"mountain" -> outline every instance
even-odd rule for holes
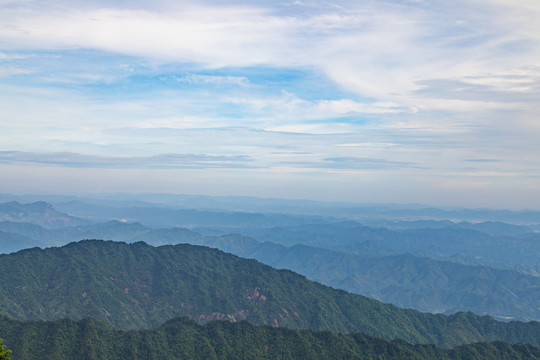
[[[152,330],[126,331],[119,330],[104,322],[91,319],[76,321],[65,319],[49,322],[19,322],[0,315],[0,335],[13,352],[12,360],[54,360],[58,359],[113,360],[142,360],[152,359],[169,360],[188,359],[192,360],[231,359],[347,359],[384,360],[423,359],[483,360],[502,359],[529,360],[540,359],[540,348],[524,344],[512,345],[500,342],[465,345],[451,349],[444,349],[429,345],[415,345],[402,341],[389,341],[360,334],[345,335],[328,332],[314,332],[310,330],[294,330],[255,325],[248,322],[234,322],[216,321],[201,325],[187,318],[175,318]]]
[[[182,228],[164,229],[150,229],[140,224],[112,221],[106,223],[51,230],[47,230],[32,224],[0,222],[0,251],[10,252],[33,246],[58,246],[84,238],[99,238],[130,242],[144,241],[154,246],[181,243],[209,246],[247,258],[253,258],[273,267],[293,270],[323,284],[370,297],[405,308],[412,308],[423,311],[450,314],[460,311],[470,311],[483,315],[490,315],[502,320],[540,320],[540,277],[531,276],[511,270],[501,270],[483,266],[469,266],[405,254],[385,256],[363,256],[304,245],[285,246],[268,242],[261,243],[252,238],[237,235],[205,236]],[[18,242],[14,239],[21,235],[35,238]]]
[[[475,223],[465,222],[461,222],[455,225],[457,227],[466,229],[470,229],[486,233],[491,235],[510,236],[521,236],[532,232],[532,229],[530,227],[519,225],[509,224],[501,222],[485,221],[486,222]]]
[[[372,227],[383,227],[392,230],[400,230],[423,229],[429,228],[433,229],[454,228],[470,229],[496,236],[520,236],[534,232],[534,227],[530,226],[510,224],[498,221],[486,221],[474,223],[464,221],[460,222],[456,222],[448,220],[417,220],[415,221],[380,221],[369,225]]]
[[[148,228],[138,223],[129,223],[118,221],[110,221],[106,223],[83,225],[54,229],[47,229],[35,224],[20,222],[2,221],[0,224],[0,231],[6,233],[20,235],[32,239],[35,244],[41,244],[33,246],[57,246],[64,245],[70,242],[90,238],[113,239],[120,241],[127,241],[148,232],[157,231]],[[21,243],[17,250],[21,250],[27,248],[26,243]],[[0,247],[0,252],[6,252],[3,247]],[[3,237],[0,233],[0,245]]]
[[[469,266],[405,254],[377,257],[366,257],[302,245],[288,247],[268,242],[262,243],[237,235],[203,238],[198,244],[215,247],[247,258],[253,258],[276,268],[286,268],[302,274],[311,279],[333,287],[374,298],[405,308],[413,308],[423,311],[451,314],[460,311],[472,311],[478,314],[488,314],[500,319],[540,320],[540,277],[530,276],[515,271],[495,269],[484,266]]]
[[[540,344],[540,323],[498,322],[487,316],[482,317],[469,313],[460,313],[450,316],[427,314],[412,310],[404,310],[361,296],[334,289],[309,281],[304,277],[287,270],[277,270],[253,260],[247,260],[209,248],[182,244],[173,246],[153,247],[141,242],[132,244],[107,241],[88,240],[69,244],[61,248],[31,249],[0,256],[0,299],[2,314],[21,320],[35,319],[52,320],[64,317],[76,319],[90,317],[108,321],[117,326],[129,329],[154,327],[177,316],[188,316],[201,322],[226,319],[234,321],[247,320],[260,324],[341,332],[362,332],[389,339],[398,338],[417,343],[431,343],[446,346],[483,341],[525,342],[535,345]]]
[[[60,228],[70,226],[75,226],[89,223],[89,221],[76,218],[60,212],[54,209],[51,204],[41,201],[28,204],[22,204],[13,200],[12,202],[0,203],[0,221],[25,222],[39,225],[46,228],[51,229]]]
[[[231,229],[248,226],[266,227],[279,226],[291,226],[315,222],[324,223],[336,220],[330,218],[319,216],[293,215],[274,213],[266,213],[224,210],[217,210],[182,208],[173,208],[161,205],[151,205],[117,206],[105,204],[88,203],[74,200],[66,203],[58,203],[54,206],[68,213],[84,218],[99,222],[124,219],[130,222],[138,222],[153,228],[176,227],[217,226]]]
[[[451,261],[461,261],[468,258],[472,263],[507,269],[520,269],[528,272],[540,270],[540,243],[534,233],[517,237],[507,236],[496,236],[475,230],[457,227],[408,229],[404,230],[391,230],[383,228],[374,228],[363,226],[356,223],[346,222],[344,223],[318,224],[305,224],[296,226],[265,228],[248,228],[236,229],[240,233],[253,237],[262,242],[267,241],[289,246],[300,244],[330,249],[336,251],[366,256],[375,256],[394,255],[407,253],[420,256]]]
[[[0,230],[0,253],[9,253],[18,251],[22,249],[27,248],[43,246],[43,243],[37,240],[16,233],[12,233],[6,232]]]
[[[137,221],[154,228],[173,227],[185,227],[209,234],[242,233],[263,242],[268,241],[288,246],[299,244],[325,248],[332,250],[366,256],[396,255],[406,253],[474,265],[485,265],[498,268],[519,270],[531,274],[540,273],[540,245],[530,227],[494,222],[475,223],[425,220],[412,222],[389,222],[390,228],[367,227],[355,221],[325,217],[278,214],[250,213],[234,211],[218,211],[183,209],[173,209],[163,206],[143,206],[138,202],[133,202],[134,206],[124,207],[108,206],[99,202],[93,203],[71,201],[67,203],[59,203],[71,214],[75,214],[95,220],[99,219],[114,220],[130,223]],[[0,222],[28,222],[41,225],[48,229],[62,230],[70,227],[78,230],[57,231],[48,243],[61,246],[61,239],[78,240],[84,238],[112,238],[123,241],[121,232],[100,234],[104,226],[93,227],[85,220],[58,212],[50,204],[43,202],[28,204],[9,202],[0,205]],[[15,232],[45,243],[44,238],[16,231]],[[5,228],[0,231],[13,232]],[[424,228],[417,228],[421,225],[428,226]],[[97,236],[91,236],[97,231]]]

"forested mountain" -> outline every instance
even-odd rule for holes
[[[38,246],[56,246],[84,238],[99,238],[130,242],[143,241],[152,245],[187,243],[209,246],[243,257],[253,258],[273,267],[293,270],[321,283],[397,305],[403,308],[413,308],[424,311],[450,314],[460,311],[472,311],[480,315],[489,314],[499,319],[540,320],[540,277],[529,276],[510,270],[499,270],[484,266],[469,266],[405,254],[386,256],[364,256],[303,245],[286,246],[267,242],[259,242],[252,238],[237,235],[205,236],[182,228],[164,229],[151,229],[137,223],[112,222],[49,230],[31,224],[8,222],[0,222],[0,251],[15,251],[25,247]]]
[[[211,246],[244,257],[256,259],[273,267],[290,269],[324,284],[374,298],[406,308],[413,308],[423,311],[451,314],[460,311],[472,311],[478,314],[487,314],[503,319],[540,320],[540,277],[530,276],[515,271],[494,269],[484,266],[470,266],[406,254],[376,257],[368,257],[301,245],[288,247],[268,242],[262,243],[237,235],[228,235],[219,237],[208,237],[200,240],[200,244]]]
[[[151,359],[168,360],[188,359],[192,360],[231,359],[316,359],[402,360],[406,359],[431,360],[487,360],[502,359],[527,360],[540,359],[540,348],[524,344],[512,345],[500,342],[465,345],[450,349],[444,349],[429,345],[414,345],[401,340],[389,341],[362,334],[336,334],[329,332],[314,332],[310,330],[294,330],[264,326],[257,326],[248,322],[234,322],[213,321],[202,326],[187,318],[175,318],[152,330],[122,331],[105,322],[88,319],[77,321],[65,319],[48,322],[39,321],[19,322],[0,315],[0,336],[13,351],[12,360],[50,360],[65,359],[106,360],[147,360]]]
[[[50,320],[66,317],[77,319],[88,317],[105,320],[123,328],[139,328],[154,327],[176,316],[188,316],[203,322],[215,319],[247,320],[260,324],[341,332],[364,332],[389,339],[399,338],[414,342],[435,344],[446,346],[482,341],[525,342],[540,345],[540,323],[498,322],[489,317],[480,317],[470,313],[461,313],[451,316],[426,314],[411,310],[405,310],[370,299],[314,283],[291,271],[276,270],[253,260],[247,260],[209,248],[187,245],[154,247],[141,243],[129,244],[94,240],[72,243],[61,248],[31,249],[0,256],[0,268],[11,270],[0,272],[0,299],[2,313],[18,319],[41,319]]]

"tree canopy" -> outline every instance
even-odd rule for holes
[[[10,350],[5,350],[5,345],[2,345],[3,339],[0,339],[0,360],[9,360],[10,358],[10,354],[13,352]]]

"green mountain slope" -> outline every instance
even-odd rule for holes
[[[446,346],[483,341],[525,342],[536,345],[540,344],[540,323],[498,322],[489,317],[480,317],[470,313],[461,313],[451,316],[426,314],[411,310],[405,310],[370,299],[318,284],[290,271],[276,270],[253,260],[247,260],[209,248],[187,245],[153,247],[143,243],[128,244],[93,240],[69,244],[61,248],[31,249],[0,256],[0,300],[2,313],[21,320],[32,319],[51,320],[66,317],[77,319],[88,317],[110,321],[114,325],[129,329],[154,327],[176,316],[188,316],[202,322],[216,319],[238,321],[245,319],[260,324],[341,332],[364,332],[389,339],[399,338],[414,342],[435,344]]]
[[[195,359],[363,359],[397,360],[410,359],[426,360],[435,359],[491,360],[496,359],[540,359],[540,348],[523,344],[511,345],[501,342],[466,345],[450,349],[443,349],[430,345],[413,345],[400,340],[392,342],[362,334],[341,335],[328,332],[315,332],[308,330],[292,330],[267,326],[257,326],[246,321],[237,323],[214,321],[202,326],[187,318],[176,318],[153,330],[121,331],[104,322],[86,319],[77,322],[66,319],[49,322],[19,322],[0,316],[0,335],[13,351],[13,360],[43,360],[54,359],[117,360],[158,359],[162,360]]]
[[[495,269],[483,266],[469,266],[405,254],[379,257],[369,257],[361,256],[301,245],[286,247],[268,242],[262,243],[235,234],[221,237],[205,238],[206,245],[218,248],[246,258],[253,258],[276,268],[286,268],[302,274],[311,279],[333,287],[374,298],[406,308],[413,308],[423,311],[442,313],[454,313],[458,311],[472,311],[478,314],[487,314],[505,319],[535,320],[540,319],[540,277],[528,276],[516,271]]]
[[[250,238],[238,235],[206,236],[181,228],[167,229],[150,229],[140,224],[112,221],[105,223],[51,230],[47,230],[32,224],[9,222],[0,222],[0,252],[8,252],[38,245],[56,246],[84,238],[99,238],[130,242],[143,241],[152,245],[162,245],[180,243],[188,243],[213,247],[242,257],[255,259],[273,267],[293,270],[323,284],[370,297],[405,308],[412,308],[422,311],[451,314],[460,311],[471,311],[477,314],[490,315],[503,320],[540,320],[540,277],[531,276],[511,270],[501,270],[488,267],[470,266],[404,254],[388,256],[369,257],[301,245],[289,247],[268,242],[262,243]],[[30,237],[35,241],[17,241],[17,234]]]

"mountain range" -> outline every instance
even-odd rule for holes
[[[540,306],[538,267],[538,226],[530,222],[512,224],[495,221],[479,222],[418,218],[405,211],[405,219],[393,216],[405,209],[380,210],[372,218],[364,217],[365,225],[356,219],[316,214],[269,214],[215,209],[187,209],[136,201],[125,201],[109,206],[100,201],[85,203],[72,199],[59,205],[78,210],[67,214],[44,202],[23,204],[12,201],[0,205],[0,253],[0,315],[0,335],[14,352],[14,359],[84,358],[89,359],[255,358],[454,359],[540,359],[540,322],[501,322],[463,310],[492,315],[499,319],[538,319]],[[402,307],[410,307],[449,315],[423,313]],[[163,228],[164,223],[190,227]],[[296,271],[327,286],[309,280],[289,270]],[[260,203],[249,200],[248,208]],[[400,308],[371,298],[394,303]],[[246,199],[233,199],[240,205]],[[356,295],[336,288],[370,296]]]
[[[320,285],[288,270],[277,270],[253,260],[244,259],[210,248],[183,244],[154,247],[141,242],[130,244],[108,241],[89,240],[70,244],[60,248],[30,249],[0,256],[0,268],[10,270],[0,272],[0,301],[3,314],[19,320],[53,320],[66,317],[77,319],[88,317],[109,322],[124,329],[152,328],[178,316],[187,316],[202,322],[213,320],[250,321],[254,323],[299,329],[328,330],[340,333],[363,332],[374,336],[447,346],[486,341],[525,342],[534,345],[540,345],[540,322],[498,322],[487,316],[482,317],[469,313],[458,313],[451,316],[427,314],[412,310],[406,310],[358,295]]]
[[[313,230],[308,225],[293,229],[277,228],[266,229],[265,234],[290,246],[269,242],[260,242],[253,238],[239,235],[206,236],[183,228],[161,229],[152,229],[137,223],[113,221],[107,223],[86,225],[57,229],[44,229],[38,225],[19,222],[0,222],[0,251],[11,252],[30,247],[61,246],[69,242],[87,238],[108,239],[129,242],[143,241],[153,245],[188,243],[214,247],[242,257],[255,259],[277,268],[290,269],[324,284],[374,298],[406,308],[413,308],[423,311],[450,314],[460,311],[471,311],[483,315],[490,315],[502,320],[514,319],[527,321],[540,319],[540,277],[512,270],[498,269],[478,264],[468,265],[439,258],[430,258],[424,255],[399,254],[391,255],[359,255],[333,245],[332,240],[338,241],[341,233],[341,243],[354,249],[355,234],[360,230],[369,233],[372,238],[378,233],[387,234],[386,230],[353,227],[342,224],[313,225]],[[298,241],[316,244],[325,248],[301,244],[294,245],[293,233]],[[379,250],[378,246],[366,246],[365,253],[370,254]],[[485,243],[494,237],[496,244],[499,238],[481,234],[481,241]]]

